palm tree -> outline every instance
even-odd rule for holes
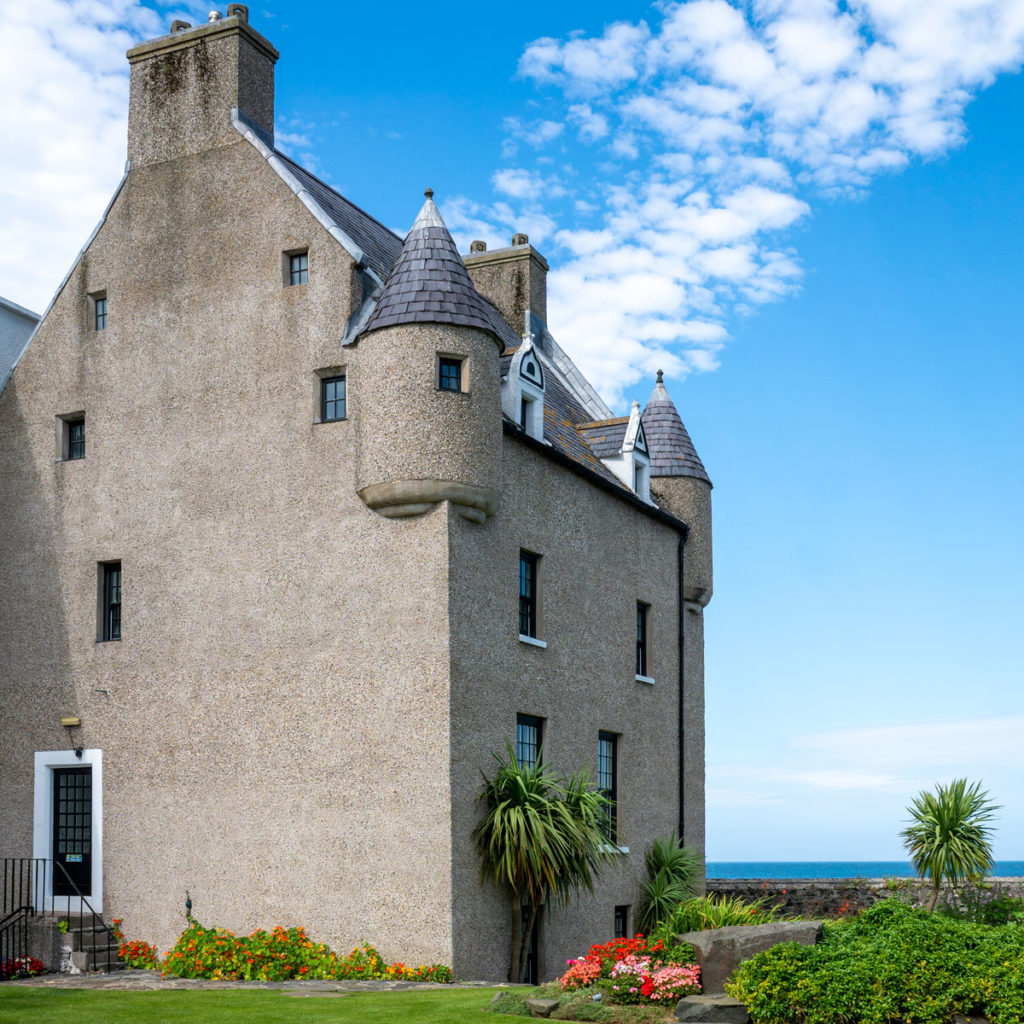
[[[915,870],[920,877],[930,876],[933,888],[927,907],[928,912],[934,912],[943,878],[947,877],[955,886],[982,877],[991,870],[994,863],[990,840],[993,831],[987,824],[999,808],[991,803],[978,781],[969,786],[966,779],[956,779],[947,786],[937,784],[935,793],[922,791],[908,809],[912,822],[901,834]]]
[[[519,764],[509,743],[506,760],[495,755],[497,769],[492,779],[485,777],[480,799],[486,811],[472,833],[481,861],[480,882],[489,881],[512,892],[512,930],[509,981],[521,982],[525,973],[528,944],[540,909],[549,905],[552,895],[565,905],[573,893],[581,887],[591,891],[598,869],[612,855],[604,830],[608,800],[604,794],[592,788],[590,775],[586,769],[567,779],[556,778],[543,763]]]
[[[648,878],[641,888],[640,904],[637,919],[637,929],[645,935],[649,934],[678,907],[681,902],[696,895],[696,880],[702,867],[701,858],[696,852],[681,844],[674,834],[668,838],[655,839],[645,855],[645,862]]]

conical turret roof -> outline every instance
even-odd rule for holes
[[[681,419],[663,383],[663,374],[659,369],[655,388],[641,416],[650,456],[650,472],[652,477],[687,476],[711,482]]]
[[[494,334],[494,329],[483,300],[473,285],[456,246],[432,198],[433,192],[427,189],[425,202],[386,281],[375,308],[362,333],[389,326],[420,322],[452,324],[479,328]]]

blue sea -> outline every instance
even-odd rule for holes
[[[724,862],[708,861],[706,874],[709,879],[747,879],[854,878],[913,877],[915,873],[908,861],[757,862]],[[1024,877],[1024,860],[997,861],[991,877]]]

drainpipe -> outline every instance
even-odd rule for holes
[[[684,753],[685,725],[684,701],[685,691],[685,602],[684,586],[685,544],[690,529],[686,528],[680,535],[678,547],[678,604],[679,626],[678,641],[679,645],[678,656],[678,756],[679,810],[678,830],[677,834],[680,843],[684,843],[685,775],[685,757]]]

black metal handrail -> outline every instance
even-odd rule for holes
[[[93,969],[109,971],[119,958],[117,953],[112,959],[110,948],[114,933],[82,893],[63,865],[48,858],[9,858],[2,861],[0,914],[5,915],[0,922],[0,965],[28,954],[28,919],[48,910],[59,917],[62,902],[70,930],[78,934],[81,946],[85,949],[85,938],[89,936]],[[52,893],[58,870],[67,893],[59,895]],[[77,927],[71,928],[73,914],[79,919]],[[101,947],[98,943],[98,938],[104,940]]]

